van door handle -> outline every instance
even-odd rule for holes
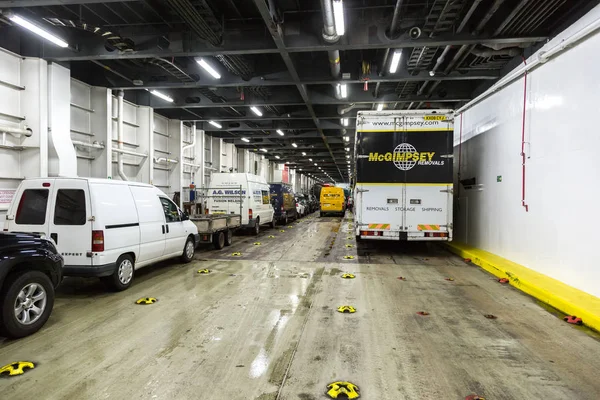
[[[166,232],[169,233],[169,227],[167,223],[166,228]]]
[[[52,233],[50,235],[51,239],[53,239],[54,243],[58,245],[58,234],[56,233]]]
[[[163,225],[161,226],[162,230],[162,234],[165,234],[165,225]]]

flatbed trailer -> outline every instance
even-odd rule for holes
[[[233,234],[241,225],[241,215],[237,214],[209,214],[205,215],[196,215],[189,218],[197,226],[200,239],[200,243],[212,243],[216,249],[221,249],[225,246],[231,245],[233,241]]]

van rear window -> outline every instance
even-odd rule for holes
[[[46,212],[49,193],[47,189],[26,189],[23,193],[20,200],[16,215],[15,223],[18,225],[44,225],[46,218]]]
[[[54,225],[86,225],[86,215],[85,192],[80,189],[59,189],[57,193],[54,220]]]

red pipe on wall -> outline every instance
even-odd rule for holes
[[[527,74],[528,76],[527,69],[524,74],[524,94],[522,120],[522,141],[521,145],[522,167],[522,205],[525,209],[526,212],[528,212],[528,206],[525,201],[526,191],[526,169],[525,140],[525,134],[526,114],[527,92]],[[526,66],[526,60],[523,56],[523,61]]]

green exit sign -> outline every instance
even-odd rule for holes
[[[499,175],[497,177],[497,182],[502,182],[502,177],[503,176]]]

